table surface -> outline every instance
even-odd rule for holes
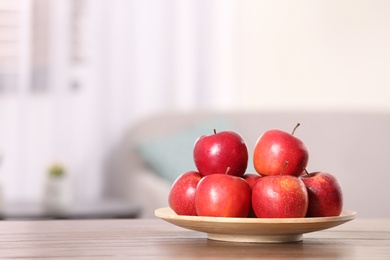
[[[206,234],[180,228],[156,218],[157,219],[72,220],[16,221],[0,221],[0,259],[50,258],[57,259],[65,258],[78,259],[179,259],[261,258],[272,259],[319,259],[390,259],[390,219],[356,219],[337,227],[326,230],[305,234],[301,242],[278,244],[235,243],[207,240]]]

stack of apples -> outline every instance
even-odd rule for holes
[[[339,216],[343,206],[343,196],[341,186],[337,178],[329,173],[320,171],[309,173],[306,169],[309,159],[309,152],[307,146],[293,134],[299,125],[298,123],[291,134],[277,129],[268,130],[261,135],[255,144],[253,156],[253,163],[256,173],[247,173],[248,157],[248,151],[246,143],[238,133],[233,131],[226,131],[200,136],[194,143],[193,158],[197,170],[188,171],[179,176],[173,184],[171,188],[168,200],[169,205],[176,214],[194,216],[228,217],[287,218],[319,217]]]

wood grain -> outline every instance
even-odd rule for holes
[[[206,234],[181,228],[159,219],[123,219],[119,220],[63,220],[41,221],[0,221],[0,258],[7,259],[110,259],[201,259],[239,258],[296,259],[390,259],[390,219],[356,219],[343,225],[326,230],[305,234],[303,242],[278,244],[234,243],[214,241],[207,239]]]

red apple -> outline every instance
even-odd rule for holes
[[[308,211],[306,217],[320,217],[339,216],[342,210],[343,206],[343,198],[342,189],[340,184],[336,177],[329,173],[323,172],[314,172],[307,175],[300,177],[306,186],[308,192],[309,200]]]
[[[195,194],[196,188],[199,182],[202,178],[202,176],[199,172],[195,171],[190,171],[181,175],[176,179],[171,188],[169,194],[168,201],[169,205],[176,214],[181,215],[188,215],[195,216],[197,215],[196,211],[195,202]]]
[[[210,135],[203,135],[196,140],[194,146],[193,155],[195,164],[199,172],[204,176],[217,173],[225,173],[229,167],[230,169],[227,174],[237,176],[242,176],[246,171],[248,160],[248,152],[247,147],[242,137],[237,133],[233,131],[224,131],[216,133],[214,129],[214,134]]]
[[[302,180],[297,177],[289,175],[277,175],[273,176],[266,176],[259,179],[254,186],[252,190],[252,205],[255,215],[260,218],[300,218],[306,216],[308,205],[308,196],[306,188]]]
[[[198,184],[195,195],[195,203],[198,216],[229,217],[247,217],[250,209],[251,197],[251,192],[248,183],[243,179],[239,177],[225,174],[212,174],[204,177]]]
[[[309,157],[309,153],[308,149],[304,143],[293,135],[295,128],[292,134],[290,134],[280,130],[271,130],[267,131],[260,136],[255,145],[253,159],[254,167],[257,172],[263,176],[274,175],[279,175],[286,161],[288,161],[288,164],[284,171],[283,175],[289,175],[298,176],[302,174],[307,165]]]
[[[261,177],[259,174],[247,173],[243,175],[243,179],[246,180],[249,185],[251,189],[252,191],[252,189],[255,184]],[[251,204],[249,215],[248,213],[248,217],[256,217],[255,213],[254,213],[252,205]]]
[[[259,174],[247,173],[242,176],[244,180],[246,180],[250,187],[252,189],[254,185],[261,177]]]

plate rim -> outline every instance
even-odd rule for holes
[[[232,223],[261,224],[284,224],[301,223],[305,224],[311,223],[334,222],[347,221],[355,219],[357,215],[357,211],[348,209],[343,209],[339,216],[323,217],[314,217],[292,218],[249,218],[221,217],[198,216],[178,215],[169,207],[163,207],[155,210],[155,216],[163,219],[181,220],[203,222]]]

